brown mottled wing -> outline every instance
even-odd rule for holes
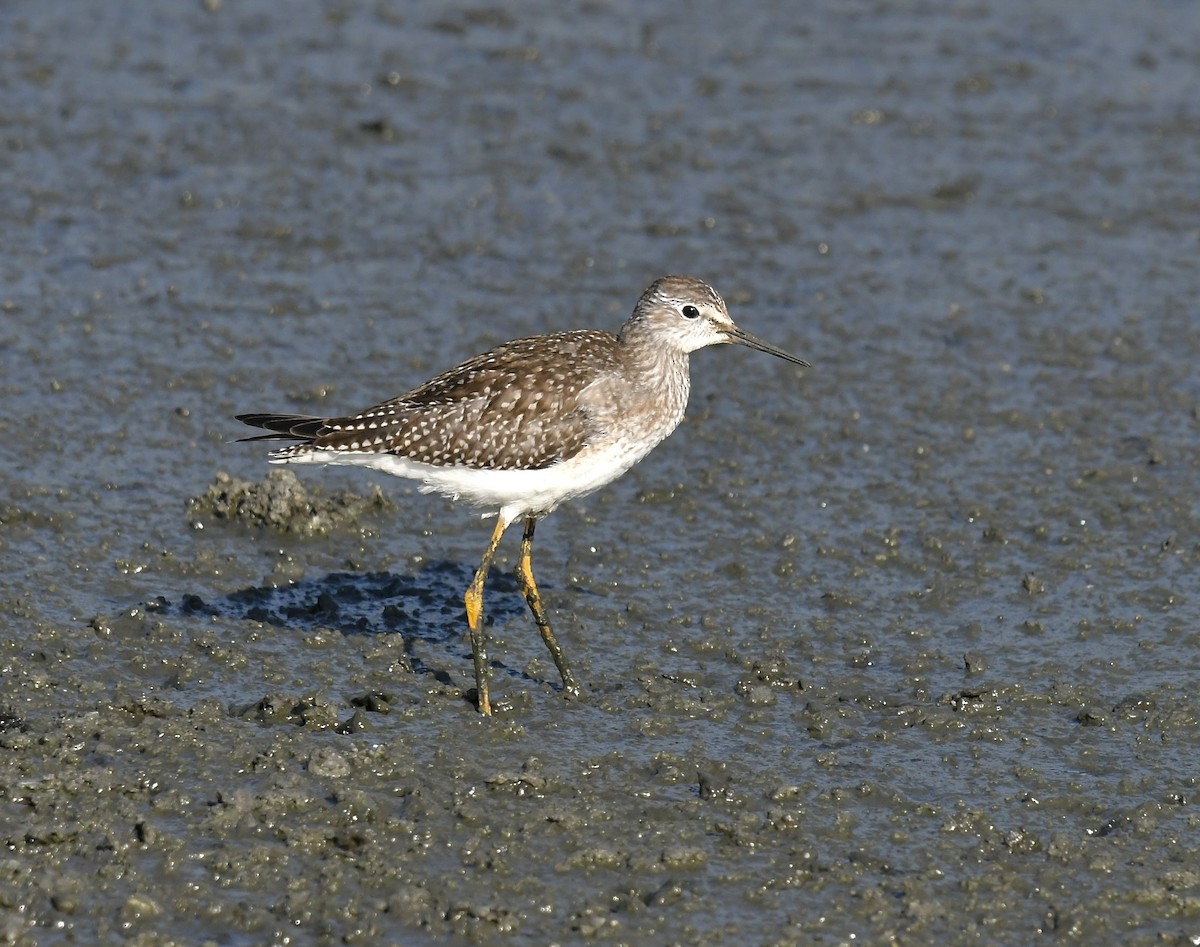
[[[380,404],[352,417],[330,419],[312,438],[311,447],[320,450],[385,451],[437,466],[457,465],[485,469],[539,469],[577,454],[598,430],[582,396],[586,388],[598,378],[617,369],[617,338],[606,332],[576,331],[514,341],[477,357],[392,400]]]

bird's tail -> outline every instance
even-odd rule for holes
[[[317,437],[322,428],[326,426],[328,419],[310,416],[275,414],[244,414],[235,416],[238,420],[250,426],[267,430],[272,433],[242,438],[238,441],[252,441],[282,439],[292,439],[302,441],[310,441]]]

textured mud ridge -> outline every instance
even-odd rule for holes
[[[339,526],[352,522],[364,513],[394,510],[377,486],[367,498],[348,491],[339,491],[327,497],[306,488],[291,470],[271,470],[262,481],[256,482],[235,478],[224,472],[219,472],[205,492],[189,501],[189,509],[194,515],[192,523],[194,528],[203,528],[205,519],[234,521],[253,527],[261,527],[309,536],[328,533]]]

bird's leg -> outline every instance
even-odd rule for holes
[[[543,639],[554,661],[562,679],[565,696],[574,697],[579,695],[580,689],[568,666],[564,653],[559,645],[543,608],[532,570],[531,558],[532,544],[537,519],[530,514],[526,520],[521,546],[520,556],[515,569],[515,575]]]
[[[480,565],[465,593],[465,603],[472,647],[477,690],[477,708],[482,715],[491,715],[486,637],[482,626],[483,596],[484,583],[492,560],[503,534],[509,523],[500,515]]]

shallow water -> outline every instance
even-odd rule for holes
[[[0,940],[12,943],[1028,943],[1044,932],[1082,943],[1173,944],[1198,937],[1195,824],[1200,611],[1196,602],[1200,202],[1200,22],[1189,3],[775,4],[419,6],[67,3],[0,8],[2,232],[0,590]],[[678,432],[617,484],[557,512],[538,528],[537,577],[586,695],[567,703],[510,577],[517,539],[509,536],[488,593],[496,718],[475,715],[460,595],[488,539],[486,522],[394,480],[383,497],[315,529],[219,517],[192,505],[223,470],[255,482],[267,476],[262,445],[235,444],[238,410],[355,411],[512,336],[621,322],[646,284],[668,271],[709,279],[745,328],[814,362],[807,372],[743,349],[697,352],[689,417]],[[339,489],[367,496],[378,477],[317,468],[299,472],[319,511],[345,512]]]

